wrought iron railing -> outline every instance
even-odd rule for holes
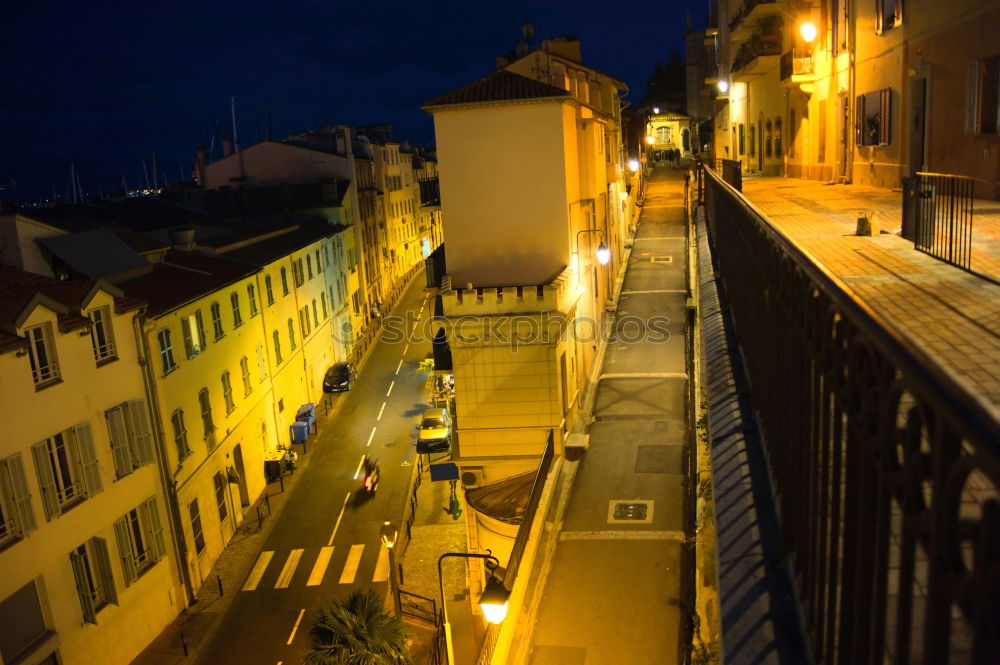
[[[842,282],[771,226],[761,214],[714,173],[704,173],[707,213],[718,267],[750,379],[752,405],[762,428],[779,509],[782,547],[796,582],[816,664],[997,663],[1000,650],[996,603],[1000,595],[1000,500],[1000,415],[995,405],[972,393],[851,292]]]
[[[814,52],[812,48],[797,47],[792,50],[782,54],[779,66],[779,78],[783,81],[794,75],[810,75],[815,73],[815,69]]]
[[[32,370],[32,374],[35,386],[39,388],[60,380],[60,372],[57,362],[50,362]]]
[[[974,179],[969,177],[933,173],[917,172],[916,177],[916,225],[915,248],[951,264],[971,271],[971,252]]]

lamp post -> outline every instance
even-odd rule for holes
[[[479,600],[480,606],[486,619],[491,623],[498,624],[503,621],[506,615],[508,600],[510,593],[504,586],[493,574],[494,569],[499,565],[498,559],[492,555],[490,550],[486,550],[486,554],[451,552],[443,553],[438,560],[438,570],[441,604],[446,645],[445,665],[450,665],[454,664],[453,653],[453,646],[444,591],[442,568],[442,561],[447,558],[473,558],[484,559],[490,574]]]
[[[605,243],[603,239],[603,230],[599,229],[584,229],[577,232],[576,239],[576,254],[579,255],[579,238],[581,234],[588,233],[598,233],[602,236],[595,254],[598,261],[601,265],[607,265],[610,260],[611,256],[610,250]]]
[[[401,619],[402,617],[400,592],[397,577],[397,571],[394,552],[394,546],[398,537],[398,530],[387,521],[385,521],[380,530],[381,540],[387,549],[389,562],[390,574],[390,591],[393,597],[394,608],[396,617]]]

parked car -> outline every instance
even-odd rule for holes
[[[329,368],[326,373],[323,382],[323,391],[326,393],[335,393],[349,391],[353,375],[350,365],[345,362],[338,362]]]
[[[450,418],[447,408],[431,408],[424,411],[418,435],[418,440],[416,445],[417,453],[422,454],[448,451],[450,447]]]

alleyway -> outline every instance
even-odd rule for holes
[[[683,543],[685,536],[685,470],[689,467],[685,410],[687,377],[685,352],[686,250],[682,169],[657,168],[649,183],[618,305],[614,337],[609,342],[596,394],[589,448],[578,465],[574,484],[534,630],[531,665],[627,663],[657,665],[679,662],[683,617],[682,607]]]

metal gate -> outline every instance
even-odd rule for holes
[[[920,172],[916,173],[916,219],[915,248],[958,267],[971,271],[971,249],[974,179],[964,176]]]

